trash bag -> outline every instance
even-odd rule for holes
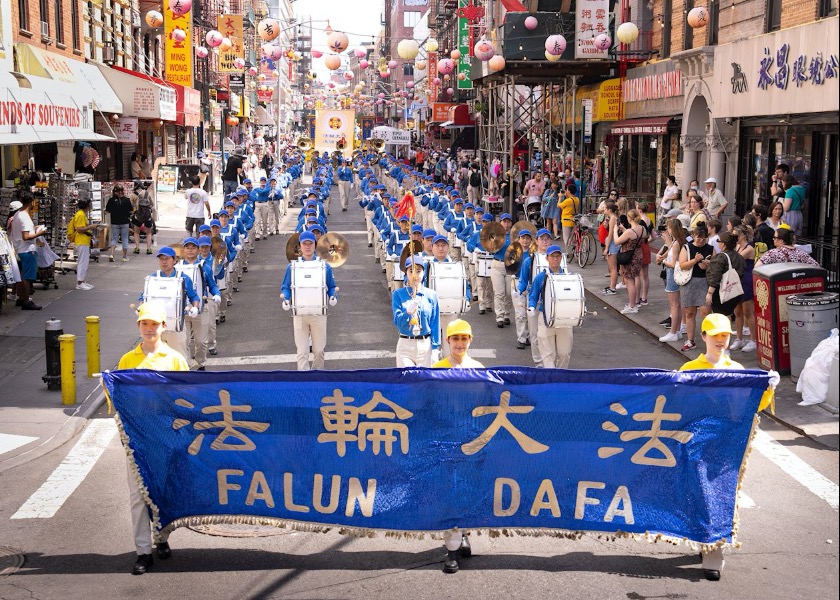
[[[36,249],[36,260],[38,268],[47,268],[53,265],[59,257],[51,248],[49,244],[43,236],[39,236],[35,241]]]
[[[802,394],[802,400],[798,405],[805,406],[819,404],[827,401],[829,389],[830,371],[832,363],[837,357],[840,350],[840,337],[838,337],[838,329],[834,328],[827,339],[820,342],[806,361],[797,383],[796,391]]]

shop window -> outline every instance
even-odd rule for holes
[[[820,0],[819,11],[819,17],[824,18],[837,16],[838,14],[837,0]]]
[[[781,27],[782,0],[767,0],[766,19],[766,32],[778,31]]]
[[[29,31],[29,6],[27,0],[18,0],[19,24],[20,29]]]

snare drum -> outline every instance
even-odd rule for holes
[[[581,325],[586,312],[584,286],[582,278],[579,274],[554,274],[548,273],[545,278],[544,295],[544,321],[546,326],[554,328],[565,327],[577,327]]]
[[[428,273],[428,286],[438,294],[439,312],[443,314],[462,314],[468,310],[469,300],[467,293],[467,280],[463,264],[459,262],[430,262]]]
[[[491,277],[492,263],[494,259],[494,255],[486,252],[476,252],[476,273],[478,277],[487,278]]]
[[[292,294],[291,302],[293,316],[315,315],[317,316],[326,315],[327,299],[326,272],[325,262],[318,260],[307,261],[297,260],[290,263],[291,290]]]
[[[184,323],[184,299],[186,295],[184,278],[178,277],[165,277],[152,275],[145,278],[143,302],[158,301],[166,307],[166,325],[177,332],[183,331]]]

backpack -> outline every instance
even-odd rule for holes
[[[477,171],[473,171],[470,175],[469,180],[469,184],[473,187],[480,187],[482,182],[480,174]]]
[[[75,216],[70,219],[67,225],[66,230],[66,238],[69,243],[75,243],[75,226],[74,224]]]
[[[146,223],[152,220],[152,211],[150,201],[145,191],[138,195],[138,205],[135,214],[136,220],[141,223]]]

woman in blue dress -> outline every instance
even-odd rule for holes
[[[552,232],[556,239],[558,236],[558,221],[560,217],[560,210],[558,205],[559,193],[559,180],[553,179],[543,195],[542,200],[542,204],[541,215],[545,221],[545,228]]]

